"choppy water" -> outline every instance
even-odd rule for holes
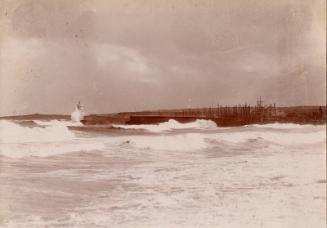
[[[71,126],[71,123],[63,121],[22,121],[18,122],[1,120],[0,125],[0,184],[0,227],[170,227],[326,227],[326,221],[326,131],[325,126],[286,124],[255,125],[231,128],[218,128],[213,122],[200,120],[187,124],[182,124],[172,121],[158,125],[95,127]]]

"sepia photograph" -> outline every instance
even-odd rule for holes
[[[0,0],[0,227],[7,228],[264,228],[323,228],[327,227],[326,176],[326,0]]]

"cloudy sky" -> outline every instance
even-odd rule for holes
[[[98,0],[94,1],[88,0],[0,0],[1,15],[0,20],[0,115],[39,113],[70,113],[78,99],[85,103],[87,113],[101,113],[150,109],[184,107],[197,107],[221,104],[255,103],[257,97],[261,95],[266,103],[275,102],[279,105],[304,105],[325,103],[325,60],[325,0],[196,0]]]

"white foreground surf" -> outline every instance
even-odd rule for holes
[[[59,121],[35,121],[35,126],[27,126],[11,121],[0,121],[0,151],[1,155],[0,192],[0,227],[247,227],[326,227],[326,171],[325,167],[326,155],[326,131],[324,126],[285,124],[256,125],[234,128],[219,128],[209,121],[199,120],[193,123],[183,124],[173,121],[157,125],[117,126],[125,129],[124,134],[119,130],[99,133],[70,131],[67,127],[72,123]],[[134,132],[141,129],[146,130],[142,133]]]

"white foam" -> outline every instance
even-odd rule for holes
[[[273,123],[271,124],[254,124],[249,126],[251,126],[261,128],[265,128],[282,129],[294,129],[310,127],[315,127],[315,125],[311,125],[307,124],[304,125],[292,123]],[[316,126],[319,127],[319,125]]]
[[[129,145],[141,149],[161,150],[182,151],[192,151],[197,150],[204,149],[208,147],[208,143],[206,141],[207,138],[205,134],[187,133],[188,134],[169,135],[165,135],[143,136],[135,136],[125,137],[119,142],[122,144]]]
[[[291,145],[312,144],[322,142],[327,139],[325,133],[320,131],[316,132],[305,132],[307,133],[299,132],[272,132],[252,131],[245,131],[241,132],[236,132],[222,133],[216,138],[226,141],[230,142],[237,143],[245,142],[251,140],[264,140],[278,144],[285,145]]]
[[[118,137],[118,142],[123,145],[130,146],[141,149],[161,150],[182,151],[192,151],[212,148],[223,143],[235,144],[261,141],[262,142],[272,143],[280,145],[306,145],[324,142],[326,139],[326,134],[324,130],[307,132],[303,132],[285,131],[279,132],[248,130],[250,131],[234,131],[216,132],[186,133],[151,135],[142,135]]]
[[[207,120],[199,119],[193,122],[187,123],[181,123],[175,120],[172,119],[168,121],[163,123],[158,124],[154,124],[134,125],[113,125],[114,127],[126,129],[141,129],[153,132],[157,132],[168,131],[176,129],[216,129],[217,127],[216,123],[210,120]]]
[[[74,112],[71,113],[71,118],[72,122],[76,123],[80,123],[81,120],[84,119],[85,114],[84,113],[83,111],[78,109],[77,107]]]
[[[20,157],[27,156],[49,156],[54,154],[78,151],[97,150],[101,150],[105,148],[106,143],[108,147],[115,146],[123,146],[132,147],[140,149],[153,150],[186,151],[192,151],[208,149],[224,143],[234,144],[255,142],[259,141],[264,142],[270,142],[280,145],[298,145],[313,144],[326,141],[326,135],[325,128],[321,127],[315,127],[311,129],[292,129],[280,131],[266,131],[262,129],[250,128],[252,129],[236,128],[216,131],[211,129],[215,126],[209,122],[200,120],[192,123],[184,124],[171,120],[169,122],[157,125],[145,125],[147,130],[157,132],[161,132],[161,134],[121,136],[86,139],[78,138],[64,125],[68,124],[64,121],[35,121],[44,127],[25,127],[10,121],[0,121],[0,151],[3,155],[8,156]],[[189,133],[181,132],[172,133],[166,132],[175,129],[194,129],[195,127],[199,129],[210,129],[210,131],[202,131]],[[126,125],[119,125],[129,127],[145,127],[137,125],[130,126]]]
[[[326,186],[325,145],[303,147],[293,150],[292,146],[318,142],[326,137],[325,128],[277,130],[259,129],[254,127],[212,131],[201,131],[189,133],[179,131],[175,133],[169,132],[165,133],[81,139],[77,138],[60,142],[25,143],[13,144],[16,148],[12,151],[6,149],[6,153],[15,152],[9,156],[27,154],[37,156],[47,156],[60,152],[98,148],[104,151],[104,142],[108,146],[119,146],[106,148],[106,153],[111,153],[101,162],[91,156],[80,158],[83,162],[73,167],[62,166],[62,160],[48,159],[42,161],[44,168],[40,173],[39,164],[32,162],[29,167],[21,166],[27,162],[15,163],[15,167],[4,169],[3,177],[15,180],[2,186],[2,192],[10,192],[3,206],[5,213],[2,227],[160,227],[309,227],[314,223],[316,228],[326,226],[325,192]],[[241,145],[236,149],[245,153],[237,156],[209,156],[206,149],[219,143],[226,143],[220,148],[224,154],[234,150],[233,145]],[[54,212],[52,205],[45,207],[42,202],[51,198],[56,199],[64,199]],[[262,147],[252,147],[247,144],[249,139],[257,139],[264,142]],[[17,183],[24,183],[30,180],[37,184],[25,185],[17,191],[10,191],[17,188]],[[90,195],[82,205],[78,203],[81,197]],[[270,152],[263,156],[259,155],[263,150]],[[284,146],[272,145],[270,142],[288,145]],[[57,185],[59,176],[64,185]],[[33,204],[27,199],[33,195]],[[198,149],[195,154],[187,152]],[[121,158],[127,159],[133,163],[125,162]],[[85,189],[88,184],[95,187]],[[168,152],[159,150],[169,150],[178,152]],[[18,204],[21,210],[16,210]]]
[[[30,143],[22,143],[4,144],[0,144],[0,154],[7,157],[18,158],[26,157],[30,156],[45,157],[72,152],[85,151],[97,150],[101,150],[105,149],[104,143],[98,142],[85,142],[77,140],[72,141],[58,142],[52,142]]]
[[[63,121],[51,121],[52,125],[46,125],[43,127],[26,127],[10,121],[4,120],[0,120],[0,154],[5,156],[12,157],[39,156],[49,156],[69,152],[80,151],[97,150],[104,149],[104,143],[91,141],[86,139],[77,139],[73,133],[63,124],[60,123]]]
[[[80,122],[76,122],[63,120],[51,120],[47,121],[37,120],[33,120],[33,122],[40,126],[82,126],[84,125]]]
[[[0,143],[15,143],[38,142],[48,142],[68,140],[74,139],[75,137],[73,133],[69,131],[67,127],[63,125],[53,125],[42,127],[25,127],[10,121],[4,120],[0,120]]]

